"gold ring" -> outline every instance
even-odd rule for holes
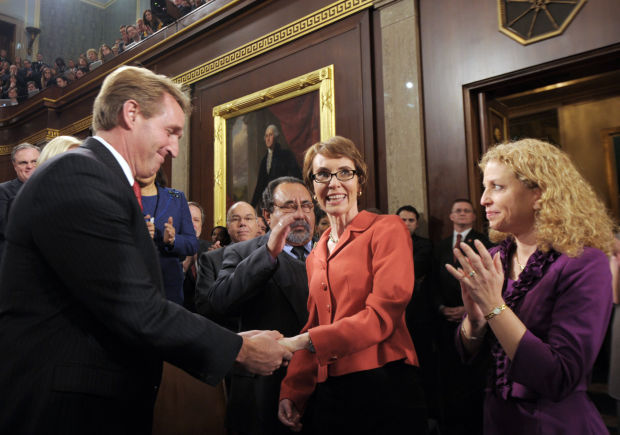
[[[476,272],[472,270],[473,271],[469,272],[469,276],[470,278],[474,278],[477,274]]]

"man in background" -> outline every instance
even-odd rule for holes
[[[0,264],[2,260],[6,234],[5,236],[6,227],[10,205],[25,182],[34,172],[37,166],[37,161],[40,154],[40,148],[34,145],[27,143],[18,144],[12,151],[11,156],[11,161],[16,174],[16,178],[0,184]]]

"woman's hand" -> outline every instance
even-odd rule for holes
[[[173,220],[172,216],[170,216],[167,221],[164,225],[164,231],[163,240],[166,245],[174,245],[176,231],[173,225]]]
[[[152,239],[154,238],[155,230],[155,226],[153,220],[150,215],[146,215],[145,218],[146,223],[149,234]]]
[[[287,337],[279,339],[277,342],[286,348],[293,353],[299,350],[305,349],[309,349],[309,333],[308,332],[292,337]]]
[[[288,399],[282,399],[279,403],[278,417],[281,422],[295,432],[299,432],[302,428],[301,419],[301,415],[292,401]]]
[[[460,281],[463,294],[463,299],[468,315],[473,323],[484,321],[484,315],[504,303],[501,295],[504,279],[504,273],[498,252],[493,259],[481,241],[475,240],[474,244],[478,250],[478,254],[466,244],[461,244],[462,253],[459,249],[454,249],[454,255],[462,266],[458,270],[450,265],[446,265],[447,270]]]

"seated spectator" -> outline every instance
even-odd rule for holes
[[[106,62],[112,59],[115,55],[109,45],[105,43],[102,43],[99,49],[99,58],[102,62]]]
[[[127,28],[127,35],[129,36],[129,40],[130,42],[126,45],[124,46],[125,50],[130,48],[134,46],[139,42],[141,41],[141,38],[135,26],[133,25],[128,25]]]
[[[13,62],[17,67],[21,69],[23,66],[23,62],[21,57],[16,55],[15,62]]]
[[[42,74],[40,80],[40,89],[45,89],[56,84],[56,81],[53,76],[50,68],[49,67],[45,67],[42,72]]]
[[[56,79],[56,83],[59,88],[63,88],[67,86],[69,83],[66,77],[62,76],[57,76]]]
[[[36,58],[37,60],[34,62],[32,62],[32,68],[34,72],[39,73],[40,73],[42,69],[48,65],[44,62],[42,53],[37,53]]]
[[[18,91],[17,87],[10,87],[7,92],[7,96],[10,101],[10,105],[15,105],[19,104],[18,99]]]
[[[75,74],[77,71],[77,67],[75,63],[72,59],[67,60],[68,70],[70,70]]]
[[[97,51],[93,48],[89,48],[86,52],[87,61],[89,64],[98,60],[98,58]]]
[[[18,73],[19,80],[23,83],[25,83],[30,80],[38,81],[40,78],[40,74],[34,71],[32,67],[32,63],[26,58],[23,62],[23,67]]]
[[[78,68],[84,68],[87,72],[89,67],[87,59],[81,55],[80,56],[78,60]]]
[[[40,165],[47,160],[70,149],[78,147],[81,143],[81,140],[71,136],[58,136],[47,143],[43,149],[37,161],[37,166]]]
[[[88,74],[88,70],[89,69],[80,67],[81,68],[78,68],[75,74],[75,76],[76,80],[82,78],[87,72]]]
[[[55,60],[55,66],[58,74],[64,74],[67,69],[67,67],[63,58],[59,57],[58,56]]]
[[[145,26],[143,20],[139,18],[136,22],[136,27],[141,39],[145,39],[153,33],[153,32],[149,27]]]
[[[152,32],[156,32],[162,28],[164,26],[162,21],[156,16],[154,15],[150,9],[148,9],[144,11],[143,16],[143,21],[145,26],[149,27],[152,31]]]
[[[174,2],[177,7],[180,14],[180,16],[186,15],[187,13],[191,12],[191,8],[192,9],[187,0],[175,0]]]
[[[116,56],[120,53],[120,40],[116,40],[116,41],[112,47],[111,49],[115,57]]]
[[[34,81],[29,81],[27,84],[27,90],[28,96],[29,98],[39,93],[39,90]]]

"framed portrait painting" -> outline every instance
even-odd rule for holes
[[[215,107],[213,111],[214,123],[214,225],[225,225],[225,214],[228,207],[236,201],[246,201],[259,208],[263,191],[269,181],[282,176],[294,176],[300,178],[304,151],[317,141],[327,139],[335,134],[333,64]]]

